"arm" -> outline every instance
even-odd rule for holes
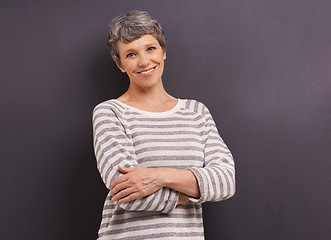
[[[147,196],[161,188],[167,187],[182,193],[180,201],[185,200],[185,195],[197,198],[200,198],[200,193],[198,183],[193,173],[189,170],[185,170],[170,168],[152,168],[138,167],[124,168],[119,165],[119,169],[124,175],[118,177],[113,180],[110,185],[111,195],[114,201],[118,201],[121,203],[125,203]]]
[[[201,168],[194,167],[190,168],[197,179],[200,191],[200,198],[189,198],[190,201],[198,203],[202,203],[208,201],[219,201],[227,199],[234,195],[235,191],[235,172],[234,163],[232,155],[217,131],[217,129],[209,110],[203,104],[203,113],[206,119],[205,130],[205,147],[204,151],[205,157],[205,166]]]
[[[206,120],[205,125],[205,166],[202,168],[193,167],[185,170],[169,168],[143,168],[139,167],[127,168],[119,168],[125,175],[115,179],[111,184],[111,194],[113,198],[121,202],[125,203],[147,195],[154,191],[153,188],[167,187],[175,190],[181,193],[181,200],[186,201],[184,194],[188,196],[190,201],[200,203],[207,201],[219,201],[231,197],[234,193],[235,189],[234,170],[234,165],[232,156],[228,149],[219,135],[214,122],[207,108],[204,106],[204,115]]]
[[[116,178],[123,175],[118,169],[119,165],[127,167],[135,167],[138,165],[131,139],[127,135],[123,126],[125,124],[123,119],[121,113],[110,105],[104,103],[97,106],[93,112],[93,130],[95,154],[97,161],[97,166],[101,176],[107,188],[109,188],[112,181]],[[120,207],[126,210],[133,211],[152,211],[171,212],[176,206],[178,199],[178,192],[169,188],[160,188],[153,193],[147,196],[128,203],[120,204]]]

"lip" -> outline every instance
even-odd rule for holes
[[[142,75],[147,76],[151,75],[153,73],[157,66],[154,66],[154,67],[147,69],[137,72],[137,73]]]

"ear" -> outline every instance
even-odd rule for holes
[[[164,56],[163,57],[165,61],[166,59],[166,52],[164,52]]]
[[[125,69],[121,67],[119,63],[116,62],[117,67],[124,73],[127,71],[123,70]]]

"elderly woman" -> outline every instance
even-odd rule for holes
[[[166,56],[166,43],[163,31],[158,21],[154,19],[146,12],[133,11],[112,19],[108,43],[112,57],[120,70],[128,75],[130,82],[128,90],[119,98],[106,101],[96,106],[93,113],[94,146],[98,169],[105,184],[110,191],[105,201],[99,235],[99,239],[204,239],[204,234],[201,204],[207,201],[220,201],[231,197],[235,191],[235,173],[232,155],[218,133],[216,126],[209,111],[205,105],[195,100],[178,99],[168,94],[163,87],[162,78]]]

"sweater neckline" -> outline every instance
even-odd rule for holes
[[[163,116],[171,114],[175,112],[180,108],[182,101],[181,99],[177,98],[177,102],[176,105],[172,108],[166,111],[160,112],[154,112],[142,110],[131,106],[121,102],[116,99],[113,99],[114,101],[122,106],[135,112],[140,113],[145,115],[154,116]]]

